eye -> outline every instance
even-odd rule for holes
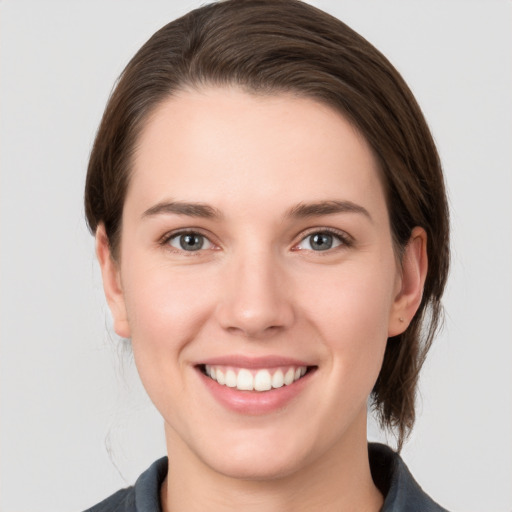
[[[210,249],[214,247],[211,241],[202,234],[194,232],[189,232],[183,233],[183,232],[171,236],[167,239],[166,243],[172,247],[181,250],[189,252],[193,252],[206,249]]]
[[[318,231],[309,234],[294,247],[299,250],[307,250],[319,252],[320,251],[325,251],[344,245],[349,245],[348,239],[340,234],[336,234],[328,231]]]

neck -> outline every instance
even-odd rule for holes
[[[366,416],[365,414],[362,437],[360,428],[356,430],[357,436],[348,435],[333,449],[303,466],[298,470],[286,475],[257,480],[236,478],[222,474],[203,462],[175,437],[166,425],[166,435],[169,455],[169,471],[161,490],[162,512],[202,512],[207,509],[222,512],[241,510],[248,512],[264,511],[269,512],[304,512],[308,511],[337,512],[359,511],[376,512],[382,507],[383,498],[373,482],[370,471],[366,435]]]

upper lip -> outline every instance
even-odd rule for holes
[[[294,358],[276,355],[253,357],[233,354],[233,355],[218,356],[202,360],[196,365],[227,366],[250,369],[261,368],[269,368],[287,366],[294,366],[298,367],[307,366],[314,366],[307,362]]]

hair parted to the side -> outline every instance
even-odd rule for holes
[[[160,103],[180,90],[208,86],[238,86],[253,94],[289,93],[316,99],[339,111],[354,124],[371,146],[379,162],[386,193],[396,254],[399,258],[415,226],[422,226],[427,233],[428,273],[419,310],[404,333],[388,340],[382,368],[372,393],[373,403],[383,426],[396,431],[399,450],[415,421],[415,398],[419,372],[441,319],[441,298],[447,277],[449,262],[449,230],[448,209],[441,166],[433,139],[421,111],[409,89],[399,74],[384,56],[363,38],[339,20],[310,5],[297,0],[226,0],[199,8],[170,23],[154,34],[132,59],[123,72],[107,104],[90,157],[85,192],[85,210],[90,229],[94,233],[99,223],[104,223],[113,256],[118,259],[123,204],[130,178],[132,156],[145,120]]]

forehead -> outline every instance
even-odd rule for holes
[[[171,97],[158,106],[146,122],[140,134],[133,161],[133,172],[127,199],[135,193],[141,198],[153,202],[169,194],[179,199],[221,203],[237,197],[242,200],[267,201],[271,199],[290,202],[308,200],[332,199],[333,195],[350,196],[344,199],[361,199],[366,195],[371,201],[384,199],[377,162],[368,144],[351,123],[337,111],[311,98],[299,97],[290,94],[262,95],[251,94],[236,88],[206,88],[201,90],[183,91]]]

